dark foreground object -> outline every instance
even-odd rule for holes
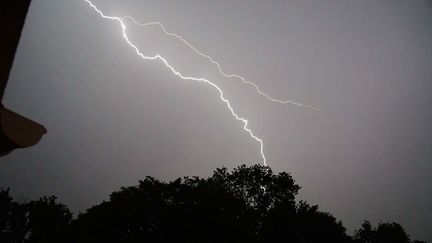
[[[14,58],[21,35],[27,13],[31,0],[1,0],[0,3],[0,157],[5,155],[18,148],[24,148],[32,146],[36,144],[47,131],[43,126],[12,111],[3,107],[2,102],[3,96],[13,64]]]
[[[57,203],[55,197],[46,197],[26,203],[17,203],[9,196],[9,190],[0,191],[0,242],[182,242],[309,242],[410,243],[410,238],[398,223],[381,223],[374,229],[367,220],[353,236],[347,235],[342,223],[328,213],[319,211],[318,206],[311,206],[302,201],[296,203],[295,196],[300,188],[288,173],[273,174],[269,167],[257,165],[251,167],[241,166],[229,172],[225,168],[217,169],[209,179],[203,179],[198,177],[178,179],[168,183],[149,177],[139,182],[137,186],[124,188],[111,194],[109,201],[94,206],[79,215],[77,219],[72,220],[72,215],[65,205]]]

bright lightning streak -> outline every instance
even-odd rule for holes
[[[227,74],[222,68],[220,63],[216,61],[210,56],[206,54],[199,50],[191,44],[185,38],[178,34],[167,31],[165,27],[162,23],[155,21],[148,22],[142,23],[136,20],[130,15],[126,15],[121,19],[128,19],[134,24],[142,27],[155,25],[160,27],[164,34],[176,38],[182,42],[200,56],[205,58],[215,65],[216,65],[218,70],[221,75],[227,78],[236,78],[240,80],[244,83],[253,86],[257,93],[263,96],[267,99],[272,102],[283,104],[289,104],[294,105],[299,107],[313,110],[320,113],[319,117],[321,121],[326,123],[335,124],[348,128],[353,128],[353,125],[342,121],[335,121],[328,118],[323,115],[321,109],[310,105],[304,104],[291,100],[283,100],[274,98],[267,93],[263,91],[260,87],[253,82],[248,80],[244,77],[237,74]]]
[[[171,72],[180,78],[184,80],[189,80],[206,83],[210,85],[218,91],[220,99],[225,103],[227,107],[230,111],[232,115],[236,120],[240,121],[244,124],[243,129],[254,139],[260,144],[260,152],[264,165],[267,166],[267,162],[264,153],[264,145],[262,139],[256,136],[248,126],[248,120],[237,115],[231,105],[228,99],[225,98],[222,89],[212,82],[206,79],[202,78],[197,78],[193,77],[185,76],[171,66],[166,59],[159,55],[151,56],[146,56],[141,52],[137,46],[130,41],[126,31],[126,26],[123,21],[129,17],[118,18],[120,17],[107,16],[100,10],[89,0],[82,0],[89,4],[102,18],[111,20],[119,22],[122,28],[123,37],[130,47],[134,49],[137,55],[143,59],[148,60],[158,60],[162,62]]]
[[[180,35],[167,31],[163,24],[159,22],[154,21],[145,23],[141,23],[137,21],[131,16],[126,16],[122,19],[128,19],[135,24],[139,26],[148,26],[155,25],[159,26],[166,35],[174,37],[180,40],[197,54],[207,59],[212,63],[217,66],[219,73],[223,76],[227,78],[235,78],[240,79],[243,83],[251,85],[255,88],[256,92],[271,101],[282,104],[290,104],[295,105],[302,108],[306,108],[321,112],[321,109],[313,106],[299,103],[292,100],[282,100],[271,97],[270,95],[262,91],[260,87],[253,82],[248,80],[240,75],[234,74],[228,74],[224,72],[220,64],[216,61],[210,56],[200,51],[195,47],[187,41]]]

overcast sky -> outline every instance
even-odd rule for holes
[[[432,117],[432,3],[426,0],[309,0],[271,1],[245,0],[227,1],[95,0],[96,5],[107,14],[119,16],[130,15],[141,21],[161,21],[169,31],[180,34],[189,42],[218,61],[226,72],[242,75],[276,98],[289,99],[320,108],[323,112],[270,102],[237,79],[228,79],[218,74],[216,67],[174,38],[166,36],[156,27],[138,27],[128,22],[128,33],[131,39],[146,55],[161,54],[177,69],[187,75],[207,78],[221,87],[237,113],[249,120],[249,126],[264,142],[264,150],[268,163],[275,172],[288,171],[302,187],[299,197],[330,212],[350,229],[357,228],[364,219],[400,222],[414,238],[432,241]],[[259,144],[242,129],[243,124],[234,119],[214,88],[206,84],[178,79],[161,62],[141,60],[122,38],[120,24],[102,18],[81,0],[34,0],[29,12],[4,99],[6,106],[46,126],[48,131],[39,144],[31,148],[16,151],[0,160],[0,187],[11,187],[15,196],[23,200],[53,194],[76,212],[108,198],[109,193],[121,186],[134,185],[147,175],[167,180],[186,175],[209,176],[216,167],[261,163]]]

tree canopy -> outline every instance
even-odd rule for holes
[[[152,177],[147,177],[139,182],[137,186],[124,187],[112,193],[108,200],[94,206],[79,214],[77,218],[72,220],[72,214],[65,205],[56,202],[56,197],[44,197],[36,201],[20,203],[13,201],[8,189],[0,191],[0,242],[269,242],[273,241],[284,242],[354,242],[364,243],[410,242],[409,237],[398,223],[380,223],[376,229],[366,220],[353,236],[349,236],[341,222],[329,213],[320,211],[318,206],[295,200],[300,188],[286,171],[275,175],[269,167],[258,165],[248,167],[243,165],[229,171],[225,168],[216,169],[210,178],[189,177],[179,178],[169,182],[164,182]]]

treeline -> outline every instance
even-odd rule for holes
[[[57,202],[54,196],[41,198],[37,201],[19,202],[13,200],[8,189],[1,189],[0,194],[0,242],[5,243],[97,242],[303,242],[397,243],[422,242],[412,241],[401,225],[394,223],[381,223],[375,228],[366,220],[352,236],[347,234],[342,222],[337,220],[329,213],[320,211],[318,206],[313,206],[303,201],[296,202],[295,198],[300,188],[288,173],[273,174],[270,168],[258,165],[248,167],[243,165],[230,172],[225,168],[216,169],[211,177],[206,179],[195,177],[187,177],[168,182],[163,182],[148,176],[136,186],[123,188],[110,194],[110,199],[88,209],[73,220],[71,211],[64,205]]]

